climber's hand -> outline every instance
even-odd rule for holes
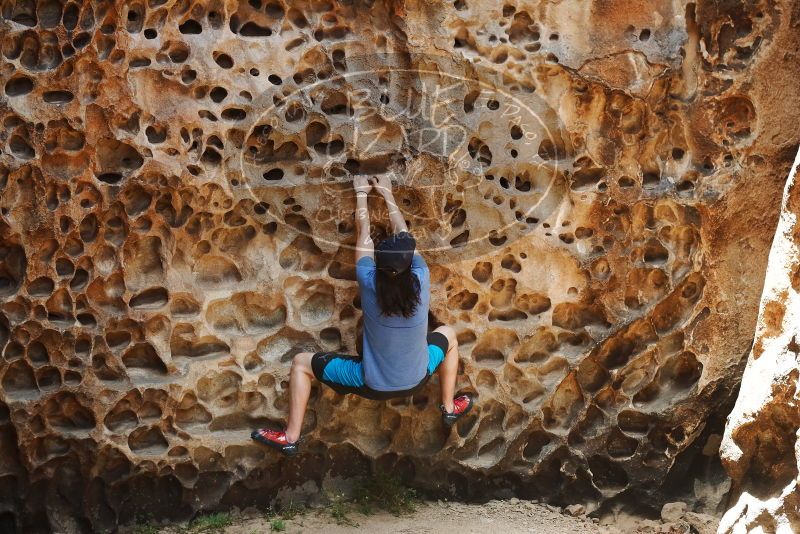
[[[379,176],[371,176],[370,181],[378,192],[384,196],[392,193],[392,185],[391,180],[388,175],[384,174]]]
[[[369,193],[373,186],[368,180],[367,176],[363,175],[355,175],[353,181],[354,189],[356,193],[363,192]]]

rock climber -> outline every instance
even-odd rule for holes
[[[444,425],[450,427],[473,407],[473,397],[469,394],[454,395],[459,361],[458,346],[455,331],[450,326],[441,326],[428,334],[428,316],[430,296],[429,270],[422,256],[415,252],[416,244],[393,197],[391,180],[387,175],[378,177],[356,176],[354,182],[356,201],[356,277],[359,285],[363,318],[363,357],[330,352],[301,352],[294,356],[290,372],[289,393],[290,400],[288,422],[285,430],[257,429],[251,435],[252,439],[276,449],[289,456],[297,454],[302,425],[314,378],[341,394],[352,393],[375,401],[408,396],[423,388],[433,373],[438,369],[442,400],[440,408]],[[373,188],[383,197],[387,205],[392,233],[375,248],[371,237],[367,197]]]

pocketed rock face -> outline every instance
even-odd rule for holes
[[[800,189],[798,182],[799,153],[786,185],[779,224],[769,257],[764,290],[761,300],[755,340],[742,380],[741,392],[728,421],[720,452],[724,464],[734,482],[731,504],[721,523],[720,532],[795,532],[800,530],[800,495],[797,488],[799,459],[797,449],[797,433],[800,426],[800,411],[797,400],[798,360],[800,348],[796,339],[800,333],[800,278],[798,249],[800,245]]]
[[[258,505],[377,468],[393,470],[418,487],[461,496],[535,496],[593,508],[621,494],[657,503],[659,487],[679,454],[692,445],[712,411],[726,404],[750,341],[782,184],[798,137],[798,12],[790,2],[479,1],[350,3],[261,1],[2,2],[0,220],[0,346],[0,531],[102,531],[144,515],[177,520],[214,507]],[[353,263],[353,200],[350,175],[390,173],[399,178],[397,198],[431,268],[433,320],[457,329],[463,362],[459,388],[476,392],[479,406],[449,434],[440,428],[436,379],[414,398],[377,403],[316,388],[305,423],[304,453],[288,461],[249,441],[249,429],[283,421],[290,358],[300,350],[357,351],[361,331]],[[385,207],[373,197],[375,227],[385,232]]]

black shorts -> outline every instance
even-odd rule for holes
[[[331,352],[321,352],[313,354],[311,362],[313,373],[318,380],[340,394],[353,394],[373,400],[384,400],[401,397],[406,397],[423,388],[432,374],[444,358],[449,346],[447,337],[439,332],[430,332],[427,337],[429,362],[426,374],[421,381],[410,389],[395,391],[383,391],[375,390],[366,385],[363,378],[362,357]],[[329,373],[329,379],[324,378],[325,368],[332,364],[336,368],[335,372]],[[345,378],[344,370],[348,371],[349,379]],[[353,378],[358,381],[358,385],[353,385]],[[336,378],[340,373],[342,378]],[[338,369],[342,369],[341,374]]]

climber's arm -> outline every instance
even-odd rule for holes
[[[355,260],[357,264],[362,257],[369,257],[374,258],[374,245],[370,235],[370,222],[367,199],[369,191],[372,187],[365,176],[356,176],[354,179],[354,186],[356,198],[356,255]]]
[[[391,180],[387,175],[383,175],[371,179],[373,185],[383,197],[387,205],[388,212],[393,234],[397,234],[401,232],[407,232],[408,230],[405,220],[393,196]]]

